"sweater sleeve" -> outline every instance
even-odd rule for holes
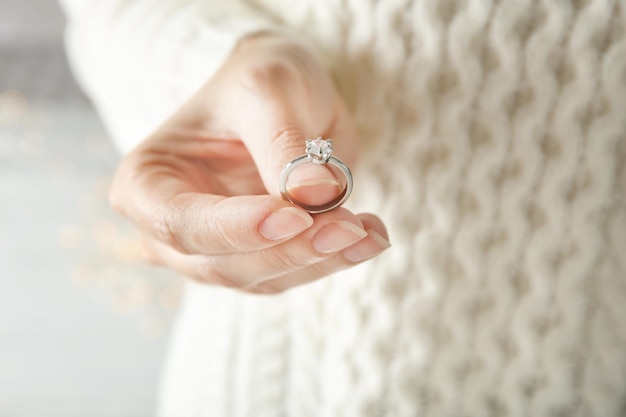
[[[69,60],[77,79],[97,109],[118,147],[124,152],[132,148],[154,129],[188,97],[211,77],[240,38],[247,34],[263,30],[281,30],[269,15],[240,0],[60,0],[67,16],[66,44]]]

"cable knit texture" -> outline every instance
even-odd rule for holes
[[[410,0],[151,0],[92,2],[64,0],[71,19],[68,42],[75,69],[124,150],[130,148],[152,130],[216,69],[238,36],[252,30],[271,29],[299,32],[315,45],[315,52],[332,72],[359,125],[365,152],[355,175],[355,192],[349,207],[379,213],[389,225],[393,248],[380,258],[340,274],[275,297],[244,295],[229,290],[189,284],[166,371],[161,408],[162,417],[359,416],[420,417],[626,416],[626,5],[619,0],[570,1]]]

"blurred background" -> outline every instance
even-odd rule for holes
[[[131,228],[108,208],[106,197],[111,176],[119,158],[89,102],[74,82],[65,59],[62,44],[63,16],[55,1],[49,0],[0,0],[0,417],[153,416],[160,367],[167,344],[166,336],[180,292],[180,282],[163,271],[143,266],[138,260],[138,242]]]

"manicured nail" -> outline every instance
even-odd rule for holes
[[[334,184],[329,181],[324,182],[320,181],[315,184],[311,183],[311,185],[300,186],[293,188],[288,188],[288,194],[295,200],[306,205],[315,206],[323,205],[337,198],[341,193],[342,189],[338,186],[336,182]]]
[[[367,239],[362,243],[353,248],[346,249],[343,253],[344,256],[348,261],[356,263],[374,257],[390,247],[392,245],[385,238],[373,230],[369,230],[368,233],[371,239]]]
[[[345,221],[336,221],[328,224],[318,231],[312,239],[312,245],[317,252],[325,254],[336,252],[346,248],[352,245],[367,236],[367,232],[360,227],[352,223]]]
[[[288,188],[294,188],[307,187],[321,185],[328,185],[338,187],[341,185],[337,178],[329,168],[322,164],[306,164],[299,167],[290,174],[287,184]]]
[[[339,187],[340,183],[336,179],[332,178],[328,179],[329,178],[319,178],[317,179],[311,179],[306,181],[294,182],[290,182],[288,185],[288,189],[291,190],[297,188],[315,186],[321,185]]]
[[[259,225],[259,233],[269,240],[279,240],[295,236],[313,225],[313,219],[309,214],[302,210],[294,207],[285,207],[274,212]]]

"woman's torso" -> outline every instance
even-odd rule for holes
[[[363,136],[362,163],[355,173],[355,192],[351,208],[379,212],[389,225],[393,248],[379,260],[277,297],[264,298],[191,285],[169,371],[172,383],[197,378],[206,389],[197,391],[195,409],[216,407],[216,415],[371,416],[502,416],[619,415],[626,390],[626,264],[621,255],[626,245],[625,178],[626,142],[626,7],[619,2],[468,1],[352,0],[317,1],[257,0],[251,2],[314,43],[354,114]]]

